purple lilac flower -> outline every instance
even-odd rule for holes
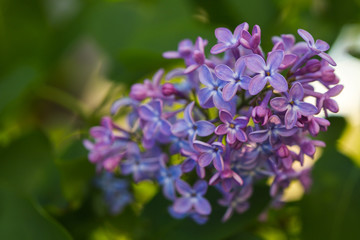
[[[225,149],[223,144],[219,142],[215,142],[210,145],[210,144],[199,141],[194,141],[194,142],[193,146],[200,154],[198,161],[198,162],[201,167],[205,167],[209,165],[212,161],[214,166],[218,171],[220,171],[224,169],[224,163],[223,159],[222,154]]]
[[[265,86],[268,81],[272,87],[276,90],[280,92],[285,92],[288,88],[288,84],[285,78],[279,72],[278,74],[278,69],[283,60],[284,52],[278,50],[270,53],[268,57],[266,64],[264,60],[261,56],[254,54],[249,55],[245,57],[246,66],[252,71],[257,73],[251,80],[249,86],[249,90],[250,94],[255,95],[259,93]]]
[[[182,119],[178,121],[172,126],[171,130],[174,135],[180,137],[184,137],[189,136],[190,141],[194,141],[197,135],[201,136],[202,137],[207,136],[213,133],[215,128],[215,126],[211,123],[207,121],[202,120],[195,122],[192,116],[192,111],[194,106],[194,102],[191,102],[186,108],[184,111],[184,119]]]
[[[327,54],[325,53],[330,47],[327,43],[319,39],[315,41],[311,34],[305,30],[301,29],[299,29],[298,32],[299,35],[304,39],[312,53],[313,53],[320,56],[322,58],[331,64],[331,65],[336,66],[336,64],[334,60]]]
[[[234,118],[229,112],[225,110],[221,110],[219,114],[220,118],[220,120],[224,123],[218,126],[217,126],[215,130],[215,134],[220,135],[225,135],[226,133],[226,139],[227,143],[231,144],[235,143],[236,139],[241,142],[246,142],[247,138],[246,133],[242,130],[246,127],[248,123],[248,118],[246,117],[238,117],[234,119]]]
[[[223,95],[222,94],[221,89],[225,86],[226,82],[214,77],[207,66],[204,65],[201,69],[199,75],[199,76],[201,83],[205,85],[205,88],[200,89],[199,93],[198,91],[198,95],[199,101],[201,106],[205,108],[210,108],[214,106],[214,105],[219,109],[224,109],[230,111],[228,112],[233,112],[235,107],[233,102],[227,102],[223,99]]]
[[[268,91],[266,95],[262,101],[259,106],[254,107],[251,114],[252,118],[255,123],[261,123],[262,126],[266,125],[270,116],[272,115],[272,113],[270,109],[268,107],[269,102],[272,95],[272,91]]]
[[[223,64],[217,65],[215,68],[215,73],[218,78],[224,81],[229,82],[224,86],[223,91],[223,99],[226,101],[230,101],[235,95],[238,89],[241,89],[248,90],[249,84],[251,79],[250,77],[245,75],[244,72],[246,66],[245,63],[244,58],[240,58],[236,61],[235,66],[235,72],[229,67],[227,65]]]
[[[222,188],[225,192],[229,192],[233,186],[234,185],[241,185],[243,184],[243,180],[242,179],[236,172],[232,170],[229,162],[225,162],[225,165],[224,170],[216,172],[211,178],[209,181],[210,186],[211,185],[215,185],[221,182],[221,186]]]
[[[144,137],[145,139],[149,139],[153,138],[156,134],[156,133],[160,132],[164,135],[169,136],[171,133],[170,128],[171,130],[171,126],[169,122],[165,119],[163,113],[162,115],[163,102],[160,100],[154,100],[148,104],[144,105],[141,105],[138,109],[138,113],[141,119],[145,122],[144,125],[143,132],[144,130]]]
[[[180,198],[176,199],[173,206],[173,210],[178,213],[186,213],[192,210],[201,215],[209,215],[211,212],[211,206],[207,199],[203,197],[207,190],[207,183],[202,180],[197,181],[192,188],[183,180],[180,179],[176,181],[176,188],[178,192],[182,195]]]
[[[137,83],[132,86],[129,96],[133,99],[139,101],[141,101],[148,97],[155,98],[162,98],[166,97],[162,94],[162,88],[160,84],[162,78],[164,73],[164,69],[161,69],[157,71],[153,77],[152,82],[148,79],[144,80],[144,84]]]
[[[175,181],[180,178],[181,174],[182,174],[181,167],[180,165],[175,165],[168,168],[164,167],[164,166],[160,168],[157,179],[159,183],[159,184],[163,186],[163,193],[165,197],[173,201],[176,197],[175,190]]]
[[[112,120],[108,117],[104,117],[101,122],[101,126],[92,127],[90,130],[90,135],[95,139],[95,143],[93,143],[88,140],[84,140],[83,145],[90,151],[88,157],[91,162],[97,165],[97,170],[104,168],[110,171],[115,169],[124,156],[126,147],[128,143],[129,139],[127,132],[123,130],[112,122]],[[115,135],[115,130],[119,130],[119,135]]]
[[[259,48],[259,47],[261,40],[261,30],[259,26],[257,25],[255,25],[252,30],[252,36],[245,28],[242,32],[242,37],[240,40],[241,45],[248,49],[251,49],[253,52],[262,56],[262,52]]]
[[[128,145],[127,150],[127,155],[126,159],[120,165],[121,170],[122,174],[127,175],[132,174],[135,182],[138,182],[151,177],[160,168],[160,164],[163,160],[165,156],[160,153],[160,152],[155,150],[152,152],[141,153],[139,147],[134,143]]]
[[[104,172],[96,181],[96,185],[102,190],[104,195],[104,199],[109,208],[111,214],[115,215],[120,213],[127,205],[133,202],[133,198],[132,194],[128,191],[129,185],[127,180],[116,178],[113,173],[108,172]]]
[[[179,213],[175,211],[173,206],[172,206],[168,208],[168,210],[171,216],[176,219],[182,219],[187,217],[191,217],[195,222],[201,225],[206,223],[208,219],[208,215],[203,215],[196,212],[195,210],[191,210],[185,213]]]
[[[226,28],[217,28],[215,31],[215,35],[218,41],[218,43],[211,48],[210,52],[213,54],[218,54],[223,52],[229,49],[237,48],[240,44],[240,40],[241,36],[243,30],[248,30],[249,25],[245,22],[239,25],[238,25],[234,31],[233,35],[230,30]]]
[[[249,207],[249,203],[248,201],[251,196],[253,192],[253,190],[250,184],[247,184],[239,190],[229,193],[225,193],[223,199],[219,199],[219,204],[223,206],[228,207],[222,219],[223,222],[227,221],[232,215],[234,211],[234,210],[238,213],[242,213],[246,211]]]
[[[330,112],[336,113],[340,110],[339,109],[337,102],[331,98],[336,96],[340,94],[343,89],[343,85],[337,85],[330,89],[325,93],[324,93],[320,99],[317,99],[317,103],[316,104],[319,110],[320,109],[324,109],[324,111],[327,117],[327,110],[332,111]]]
[[[294,127],[298,118],[302,116],[308,116],[316,114],[319,111],[316,107],[309,103],[303,102],[304,92],[302,85],[298,83],[295,83],[290,90],[289,95],[285,97],[277,97],[271,100],[270,103],[271,107],[277,111],[282,112],[286,111],[285,116],[285,125],[288,130]]]
[[[131,89],[130,96],[116,100],[111,109],[112,116],[123,110],[128,111],[126,124],[119,126],[108,117],[103,118],[100,126],[90,129],[90,137],[94,140],[84,140],[84,145],[89,151],[89,160],[100,170],[131,176],[136,183],[143,180],[155,181],[161,186],[163,195],[174,203],[169,207],[169,213],[175,218],[189,217],[199,224],[205,223],[211,211],[211,206],[204,196],[209,186],[219,191],[224,196],[218,203],[227,208],[222,221],[228,220],[234,212],[242,213],[249,208],[254,185],[274,179],[269,189],[272,199],[261,217],[265,218],[270,208],[278,208],[284,205],[283,195],[292,180],[299,180],[306,191],[311,186],[310,168],[294,169],[297,161],[303,166],[305,156],[313,157],[318,147],[325,147],[324,143],[315,139],[320,131],[326,131],[331,122],[317,115],[323,109],[326,117],[328,112],[337,112],[339,107],[333,97],[339,94],[343,88],[331,65],[335,65],[331,57],[324,53],[330,47],[320,39],[315,42],[311,35],[302,29],[298,31],[305,41],[295,42],[295,37],[290,34],[272,38],[274,46],[269,53],[262,52],[260,27],[255,24],[250,35],[247,23],[242,23],[232,32],[224,28],[217,28],[215,33],[218,43],[210,49],[213,54],[224,53],[223,55],[206,55],[205,50],[206,41],[199,36],[194,44],[188,39],[179,43],[178,50],[164,53],[164,58],[182,58],[185,64],[168,72],[165,84],[160,84],[164,71],[160,70],[155,74],[152,81],[146,80],[141,84],[134,84]],[[117,213],[134,198],[124,184],[113,175],[109,181],[103,181],[101,188],[113,213]],[[321,83],[327,90],[323,93],[314,89],[314,83]],[[315,101],[317,106],[304,102],[304,98]],[[180,177],[195,183],[193,188]]]
[[[283,126],[279,117],[275,115],[272,115],[269,119],[268,128],[263,130],[259,130],[251,132],[249,135],[250,140],[257,143],[261,143],[266,141],[268,138],[272,145],[274,145],[278,142],[280,137],[288,137],[293,135],[299,130],[295,127],[288,129]]]

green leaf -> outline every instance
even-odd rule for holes
[[[20,66],[12,72],[7,76],[0,80],[0,114],[4,109],[4,108],[8,106],[21,97],[24,92],[26,91],[30,84],[34,82],[38,78],[37,73],[35,69],[28,66]]]
[[[24,240],[28,239],[45,240],[51,239],[62,240],[72,239],[63,227],[54,221],[51,217],[46,214],[46,212],[27,199],[5,188],[0,187],[0,209],[1,213],[0,218],[0,239],[15,240],[21,239]]]
[[[56,163],[60,171],[62,188],[66,199],[75,207],[79,206],[88,192],[90,188],[91,180],[95,174],[95,169],[93,165],[88,160],[87,155],[87,151],[83,145],[81,140],[74,140],[70,145],[61,155],[57,160]]]
[[[345,122],[343,118],[330,118],[331,126],[328,131],[323,137],[327,144],[322,156],[316,163],[313,169],[313,185],[310,194],[305,196],[300,204],[301,208],[302,230],[302,239],[326,239],[330,240],[341,239],[360,239],[359,219],[360,207],[360,171],[349,158],[337,151],[335,144],[340,134],[344,128]]]
[[[217,200],[222,196],[213,189],[210,190],[207,196],[211,203],[213,210],[207,223],[203,225],[199,225],[191,219],[187,218],[182,220],[174,219],[168,214],[167,207],[172,204],[159,194],[148,204],[146,205],[143,214],[140,216],[143,222],[142,235],[138,231],[135,239],[170,239],[174,240],[187,239],[191,233],[191,239],[203,240],[212,240],[225,239],[233,236],[237,234],[245,234],[243,235],[252,234],[247,232],[248,227],[257,222],[257,217],[269,202],[270,199],[268,187],[255,187],[254,194],[250,200],[251,206],[249,210],[242,214],[234,214],[230,220],[224,223],[221,222],[221,219],[226,210],[226,208],[219,206]]]
[[[59,173],[53,161],[54,159],[52,147],[47,137],[40,131],[33,131],[12,142],[7,146],[0,149],[1,162],[0,173],[0,182],[15,189],[19,192],[29,194],[35,197],[43,203],[58,202],[61,198]]]

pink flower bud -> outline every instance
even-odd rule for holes
[[[165,96],[170,96],[176,93],[177,91],[174,86],[174,85],[170,83],[166,83],[162,85],[162,94]]]
[[[141,84],[137,83],[139,84],[134,84],[131,88],[130,94],[129,94],[132,99],[140,101],[145,99],[147,96],[147,88],[142,84]]]

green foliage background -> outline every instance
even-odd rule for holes
[[[232,29],[245,20],[251,25],[259,24],[262,29],[262,44],[265,50],[271,49],[271,36],[286,33],[296,34],[297,28],[303,28],[331,44],[345,24],[360,23],[360,0],[249,0],[86,0],[0,0],[0,239],[187,239],[241,239],[360,239],[360,171],[351,159],[338,152],[336,142],[346,125],[344,118],[332,118],[329,132],[321,136],[328,145],[313,170],[314,184],[311,192],[298,201],[290,203],[283,209],[270,212],[268,223],[260,223],[256,220],[269,198],[267,190],[259,186],[251,201],[251,210],[244,214],[233,217],[228,223],[222,224],[219,220],[225,209],[217,207],[208,224],[199,226],[188,220],[174,220],[165,212],[169,203],[160,196],[149,196],[142,212],[135,208],[128,208],[120,216],[109,216],[101,205],[101,198],[92,183],[96,170],[87,160],[87,153],[81,143],[89,128],[98,123],[101,117],[109,112],[109,104],[118,97],[125,95],[130,85],[149,76],[162,66],[166,69],[180,63],[163,59],[161,55],[164,51],[176,49],[179,41],[185,38],[195,39],[199,35],[209,40],[209,47],[215,43],[214,28],[224,26]]]

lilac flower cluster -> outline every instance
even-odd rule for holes
[[[335,61],[325,52],[330,46],[322,40],[316,40],[305,30],[297,30],[303,40],[295,44],[295,37],[290,34],[272,38],[273,46],[272,50],[266,54],[261,47],[261,31],[259,26],[254,26],[251,32],[247,23],[242,23],[232,32],[224,27],[214,30],[218,43],[210,49],[211,56],[206,56],[204,49],[208,42],[200,37],[193,43],[187,39],[180,42],[177,51],[164,52],[163,57],[170,59],[183,59],[186,67],[174,69],[165,75],[162,69],[157,72],[152,79],[133,85],[128,98],[119,99],[112,106],[111,112],[114,116],[119,110],[128,111],[127,126],[121,127],[114,123],[110,117],[104,117],[100,126],[94,127],[89,131],[95,142],[85,140],[84,144],[89,151],[89,160],[96,165],[98,170],[103,169],[132,177],[134,181],[152,180],[158,183],[162,188],[164,196],[172,202],[169,208],[170,214],[176,218],[190,217],[200,224],[205,222],[212,211],[212,207],[206,197],[207,189],[212,185],[223,195],[218,204],[227,208],[223,220],[229,219],[234,212],[242,213],[249,208],[254,183],[266,179],[272,182],[269,191],[275,206],[280,203],[285,190],[293,180],[300,181],[306,190],[311,186],[310,168],[294,168],[296,162],[303,164],[305,156],[313,157],[317,147],[324,147],[324,143],[314,139],[320,131],[326,131],[331,122],[316,115],[323,111],[327,117],[328,111],[336,113],[339,109],[333,97],[339,94],[343,88],[334,72]],[[326,93],[317,92],[312,85],[316,81],[327,89]]]

